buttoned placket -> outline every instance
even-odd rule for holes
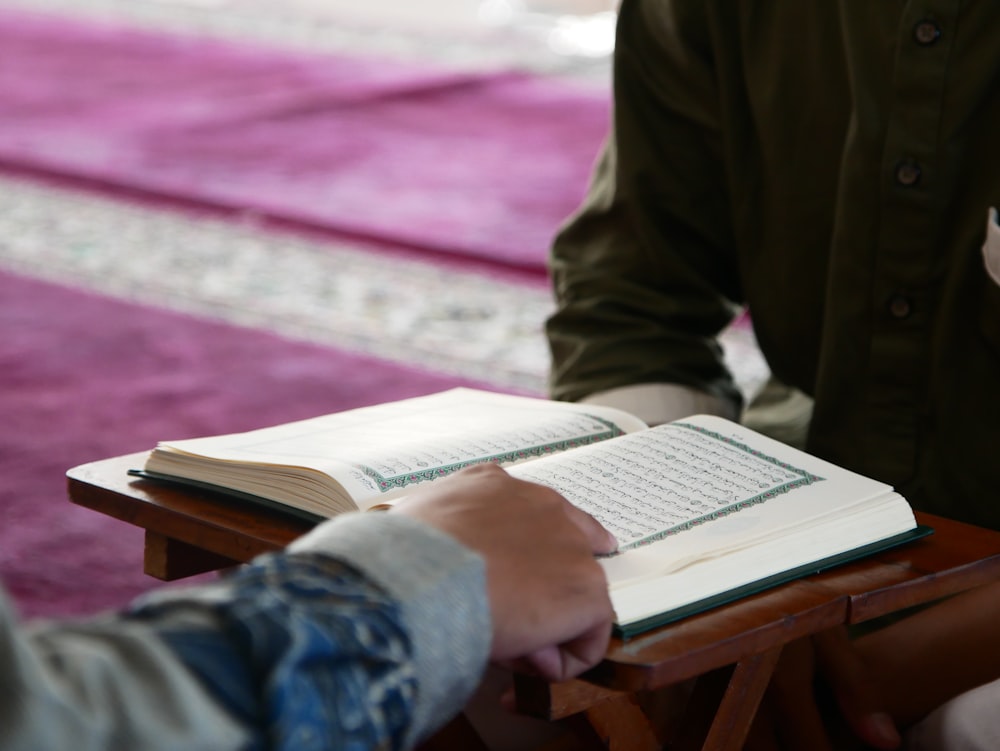
[[[925,399],[929,333],[936,296],[931,281],[936,249],[932,238],[943,202],[934,200],[942,165],[938,145],[951,40],[947,32],[957,16],[958,2],[937,2],[921,7],[919,15],[903,16],[899,29],[890,107],[883,148],[880,228],[876,247],[872,306],[874,313],[870,358],[870,389],[866,397],[879,425],[878,446],[901,480],[913,471],[916,454],[917,421]]]

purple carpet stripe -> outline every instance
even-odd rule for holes
[[[393,243],[438,254],[474,257],[510,267],[543,271],[551,235],[578,204],[609,119],[609,94],[599,88],[529,74],[505,72],[470,73],[428,69],[408,63],[271,49],[190,36],[174,36],[115,25],[87,24],[4,10],[0,22],[0,163],[23,171],[76,178],[138,194],[160,196]]]
[[[281,338],[274,335],[103,298],[93,294],[0,272],[0,539],[0,577],[26,615],[66,615],[117,606],[159,583],[141,573],[142,535],[138,529],[67,502],[64,471],[77,464],[149,448],[158,440],[241,430],[434,391],[461,384],[483,387],[476,383]]]

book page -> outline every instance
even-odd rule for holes
[[[627,552],[639,568],[650,566],[644,549],[655,548],[659,569],[674,567],[768,536],[809,519],[823,517],[854,504],[892,491],[890,487],[847,471],[721,419],[702,416],[682,420],[512,469],[511,474],[553,487],[602,523],[619,541],[619,555]]]
[[[159,449],[207,457],[224,462],[295,466],[308,468],[335,478],[361,509],[472,464],[490,462],[507,465],[530,460],[601,441],[644,427],[640,420],[617,410],[465,389],[456,389],[438,394],[344,412],[240,434],[161,443]]]
[[[704,599],[722,595],[740,587],[750,587],[749,595],[763,588],[758,585],[777,575],[845,554],[892,536],[912,522],[907,505],[899,496],[889,493],[851,510],[858,512],[824,519],[821,532],[808,525],[791,528],[760,543],[735,548],[722,555],[699,559],[694,565],[657,569],[655,557],[649,555],[644,575],[623,576],[622,569],[636,568],[628,564],[630,555],[645,555],[654,546],[602,561],[608,575],[617,623],[622,624],[633,623],[685,607]]]

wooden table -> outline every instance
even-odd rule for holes
[[[662,746],[640,697],[660,688],[696,678],[693,695],[670,749],[739,750],[783,648],[788,642],[843,624],[855,624],[1000,579],[1000,533],[920,513],[917,520],[936,529],[935,535],[878,555],[812,576],[646,633],[625,642],[613,638],[605,659],[582,679],[555,684],[518,675],[515,686],[519,711],[575,728],[580,748],[616,751],[654,751]],[[144,571],[167,581],[246,562],[258,554],[281,548],[311,527],[309,523],[291,516],[241,503],[210,492],[176,488],[127,476],[127,470],[141,466],[145,452],[86,464],[68,471],[68,490],[71,501],[145,529]],[[472,748],[468,728],[451,727],[454,748]],[[448,733],[444,733],[436,749],[449,746]]]

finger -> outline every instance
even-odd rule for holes
[[[544,647],[525,656],[519,661],[522,667],[551,681],[561,681],[573,678],[597,664],[605,656],[610,635],[610,623],[606,622],[595,626],[570,641],[560,645]]]
[[[532,675],[537,675],[550,681],[558,681],[562,672],[562,659],[559,646],[552,645],[541,648],[530,654],[526,655],[519,660],[515,668]]]
[[[565,500],[565,509],[570,518],[584,534],[589,542],[593,553],[603,555],[613,553],[618,549],[618,542],[612,533],[603,527],[593,516]]]
[[[517,694],[513,685],[501,692],[500,701],[500,705],[506,710],[512,713],[518,711],[517,700]]]
[[[888,751],[900,747],[901,736],[891,716],[885,711],[879,695],[858,652],[851,643],[846,628],[837,628],[818,634],[814,638],[817,648],[817,658],[822,672],[832,691],[843,718],[856,736],[870,746]]]
[[[781,722],[777,725],[777,735],[780,740],[780,747],[790,749],[810,749],[810,751],[832,751],[832,747],[829,742],[825,725],[815,702],[811,700],[797,706],[791,711],[783,715]]]
[[[775,734],[781,748],[796,749],[809,749],[813,751],[831,751],[826,727],[813,690],[814,666],[814,647],[810,639],[801,639],[788,643],[784,648],[767,695],[771,706]]]

